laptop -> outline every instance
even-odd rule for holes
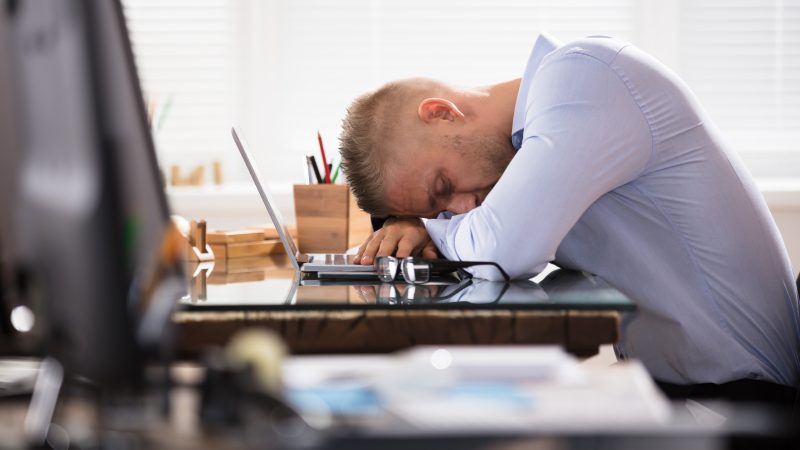
[[[305,254],[301,253],[290,234],[271,194],[264,183],[248,149],[242,133],[234,126],[231,130],[234,141],[256,186],[257,190],[278,233],[280,239],[294,267],[301,272],[312,273],[322,278],[339,278],[343,279],[364,278],[378,278],[372,265],[353,264],[354,255],[340,254]]]

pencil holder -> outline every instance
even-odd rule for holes
[[[348,221],[349,191],[346,185],[324,184],[314,185],[294,185],[294,198],[299,250],[304,253],[341,253],[347,249],[348,239]]]
[[[294,200],[299,250],[304,253],[341,253],[354,246],[361,244],[371,231],[369,216],[358,208],[349,190],[347,185],[325,184],[316,184],[312,185],[294,185]]]

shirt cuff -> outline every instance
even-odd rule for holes
[[[434,244],[445,258],[451,260],[457,260],[460,259],[456,256],[452,236],[448,236],[448,228],[453,225],[463,217],[463,215],[458,216],[448,212],[438,214],[440,215],[435,219],[423,219],[424,225]]]

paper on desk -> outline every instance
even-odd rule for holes
[[[588,382],[575,384],[527,383],[513,383],[519,397],[529,399],[529,407],[524,407],[498,402],[476,403],[451,400],[449,395],[431,395],[430,391],[423,395],[417,395],[412,391],[403,400],[387,403],[384,407],[395,416],[400,418],[418,432],[453,433],[465,434],[492,432],[535,432],[585,434],[615,432],[629,432],[633,430],[651,429],[668,422],[670,415],[669,403],[657,389],[644,369],[638,362],[634,361],[605,368],[593,368],[587,375]]]
[[[480,411],[480,416],[493,417],[506,414],[520,414],[538,408],[538,399],[523,388],[527,385],[540,385],[553,386],[586,384],[585,372],[574,358],[555,346],[452,346],[448,347],[418,347],[397,355],[401,362],[395,370],[377,380],[375,387],[384,401],[384,407],[391,412],[414,420],[420,409],[442,413],[446,410],[461,411]]]
[[[284,380],[290,400],[300,409],[323,402],[332,413],[347,416],[387,414],[399,418],[414,430],[423,431],[469,433],[487,431],[536,430],[582,432],[627,429],[638,426],[655,426],[669,419],[669,406],[640,364],[633,362],[608,368],[589,368],[581,365],[571,356],[556,347],[515,346],[452,347],[420,347],[393,355],[359,356],[293,357],[284,364]]]
[[[501,407],[529,408],[532,400],[517,389],[516,382],[559,384],[568,383],[572,384],[585,382],[582,370],[573,357],[557,347],[500,347],[453,346],[449,347],[420,347],[390,356],[292,357],[284,366],[284,381],[291,398],[300,406],[322,399],[333,412],[359,414],[374,411],[378,404],[385,406],[406,402],[409,398],[444,396],[449,404],[490,406],[496,404]]]
[[[406,366],[435,373],[444,373],[457,381],[503,381],[507,380],[544,381],[561,383],[566,382],[582,382],[583,373],[575,358],[565,352],[559,346],[454,346],[444,347],[422,346],[397,355],[407,362]]]
[[[422,346],[392,355],[363,355],[295,357],[288,360],[284,366],[284,379],[290,387],[299,388],[309,387],[324,383],[337,382],[406,385],[416,386],[427,385],[432,381],[444,380],[448,382],[467,381],[487,381],[492,382],[514,380],[559,382],[580,382],[583,378],[582,369],[575,359],[556,346],[448,346],[444,347]]]

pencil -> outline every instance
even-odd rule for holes
[[[323,166],[325,170],[325,183],[331,183],[330,170],[328,165],[320,132],[318,131],[317,136],[318,134],[318,140]]]

